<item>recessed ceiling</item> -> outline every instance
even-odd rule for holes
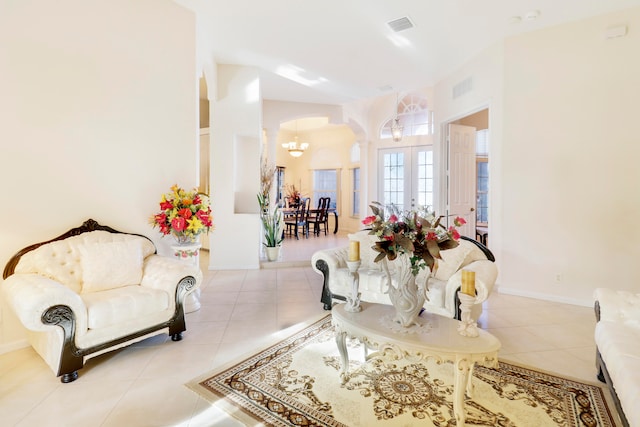
[[[431,86],[486,48],[506,37],[626,8],[640,6],[640,0],[425,0],[345,0],[303,1],[279,0],[262,1],[252,0],[174,0],[197,13],[199,51],[206,52],[219,64],[233,64],[257,67],[261,72],[261,87],[264,99],[331,104],[341,104],[359,99],[378,96],[386,92],[405,91]],[[399,17],[408,17],[415,26],[396,33],[386,24]]]

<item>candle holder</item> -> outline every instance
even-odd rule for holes
[[[468,337],[478,337],[479,335],[478,328],[476,323],[471,317],[471,307],[475,304],[476,298],[475,296],[472,296],[462,292],[458,292],[458,296],[460,301],[461,314],[461,318],[460,323],[458,327],[458,332],[462,335]]]
[[[359,280],[359,275],[358,270],[361,264],[360,260],[355,261],[347,261],[347,263],[352,281],[351,294],[346,296],[347,301],[345,307],[345,311],[350,312],[359,312],[363,309],[360,305]]]

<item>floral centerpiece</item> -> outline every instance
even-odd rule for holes
[[[208,233],[213,227],[208,195],[198,192],[196,188],[191,191],[187,191],[181,188],[177,185],[171,186],[171,192],[161,195],[160,206],[161,211],[151,217],[150,221],[153,227],[158,227],[163,236],[171,234],[175,238],[178,243],[183,244],[197,241],[196,237],[203,233]]]
[[[372,249],[379,253],[375,260],[376,263],[386,257],[390,261],[395,260],[399,254],[405,253],[410,254],[412,272],[414,276],[427,266],[432,272],[436,266],[436,260],[441,258],[440,251],[457,247],[460,235],[456,228],[467,223],[461,216],[454,219],[454,224],[447,229],[440,224],[443,216],[437,216],[432,212],[426,212],[412,211],[401,214],[394,205],[388,206],[391,213],[389,217],[385,219],[385,207],[376,201],[370,207],[374,214],[365,218],[362,223],[371,229],[370,234],[374,234],[380,239]]]
[[[378,238],[372,249],[378,253],[375,263],[385,259],[396,263],[396,282],[394,287],[388,267],[383,265],[388,277],[388,292],[392,303],[396,308],[396,319],[404,328],[414,324],[427,297],[428,279],[437,267],[437,259],[441,259],[440,251],[457,247],[460,235],[456,228],[467,223],[462,217],[455,217],[453,225],[446,229],[441,223],[443,216],[437,216],[433,213],[425,210],[400,213],[396,206],[392,205],[387,207],[391,214],[386,218],[384,206],[377,202],[370,205],[373,215],[367,217],[361,222],[370,229],[370,233]],[[427,267],[430,273],[424,283],[416,284],[416,276]]]

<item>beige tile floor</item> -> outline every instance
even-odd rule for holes
[[[271,341],[290,334],[299,323],[324,314],[320,301],[322,278],[312,270],[308,261],[313,251],[320,247],[332,247],[345,241],[345,236],[332,236],[295,240],[286,239],[281,261],[260,270],[238,271],[206,271],[207,255],[203,254],[201,261],[205,275],[201,298],[202,309],[187,315],[187,329],[181,342],[173,342],[165,336],[159,336],[88,361],[78,380],[69,384],[62,384],[30,347],[0,355],[0,426],[102,426],[240,426],[238,422],[206,402],[183,385],[190,380]],[[595,323],[593,309],[500,294],[495,291],[486,303],[479,323],[502,341],[500,359],[528,365],[595,383],[593,330]]]

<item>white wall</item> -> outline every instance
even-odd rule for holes
[[[638,194],[640,148],[635,124],[640,96],[640,59],[636,53],[640,40],[640,7],[625,11],[510,38],[486,51],[459,71],[436,86],[436,113],[441,121],[459,117],[485,103],[489,106],[489,127],[491,136],[490,169],[490,246],[496,256],[500,273],[498,281],[501,292],[592,306],[592,294],[595,287],[604,286],[639,291],[640,274],[633,264],[640,255],[637,228],[633,222],[640,214]],[[473,76],[473,91],[455,100],[451,98],[451,87],[469,76]],[[608,26],[628,24],[630,34],[620,39],[604,40],[603,33]]]
[[[149,236],[164,249],[166,245],[148,223],[149,217],[157,210],[160,195],[176,182],[188,188],[196,184],[197,104],[197,85],[195,65],[195,27],[193,15],[169,0],[109,0],[87,2],[78,0],[16,2],[0,0],[0,140],[0,181],[4,183],[3,207],[0,211],[0,262],[3,267],[13,253],[30,244],[52,238],[90,218],[123,231],[135,232]],[[24,332],[6,306],[0,311],[0,354],[23,344]]]
[[[260,241],[260,224],[257,198],[260,180],[260,168],[262,104],[258,71],[254,68],[229,65],[218,65],[216,99],[210,99],[211,147],[211,185],[212,211],[214,222],[220,225],[210,236],[210,259],[209,268],[218,270],[233,269],[259,269]]]
[[[593,289],[602,286],[639,291],[640,287],[640,271],[634,265],[640,257],[639,231],[634,221],[640,217],[639,178],[640,145],[636,125],[640,95],[640,7],[506,40],[505,46],[505,74],[503,172],[503,241],[502,286],[515,293],[547,296],[591,305]],[[626,24],[630,29],[626,37],[607,40],[602,35],[608,26]]]

